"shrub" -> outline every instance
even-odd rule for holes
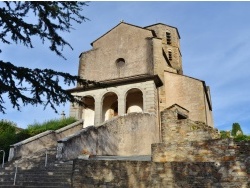
[[[220,131],[220,134],[222,139],[229,138],[230,138],[230,131],[222,131],[224,130]]]
[[[28,138],[32,136],[31,135],[27,129],[23,129],[25,130],[22,130],[18,133],[16,133],[16,141],[19,142]]]
[[[239,135],[233,138],[235,139],[233,140],[238,141],[250,141],[250,134],[249,136],[247,135]]]
[[[56,130],[61,128],[72,123],[76,122],[76,119],[72,117],[68,117],[70,118],[61,119],[57,119],[46,121],[43,123],[35,123],[31,125],[30,126],[29,124],[27,129],[30,135],[33,136],[37,134],[41,133],[47,130]]]

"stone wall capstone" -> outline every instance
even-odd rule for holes
[[[13,144],[10,148],[8,161],[10,161],[17,158],[26,156],[44,149],[49,149],[47,148],[55,147],[57,144],[57,140],[74,133],[79,130],[82,129],[83,124],[83,120],[80,120],[55,131],[51,130],[49,130],[29,138],[20,142]]]

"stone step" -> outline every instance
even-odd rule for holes
[[[17,185],[21,185],[25,186],[26,185],[30,185],[35,186],[33,185],[38,185],[43,186],[41,185],[51,186],[66,185],[70,185],[71,183],[72,182],[62,181],[64,182],[60,181],[58,182],[54,181],[50,182],[44,181],[38,181],[40,182],[30,180],[28,181],[17,181],[16,183]]]
[[[15,172],[15,165],[17,164],[11,163],[7,163],[4,169],[0,169],[0,188],[8,187],[19,188],[24,188],[28,187],[33,188],[37,187],[46,188],[71,188],[71,178],[73,166],[73,161],[68,161],[64,162],[56,160],[55,155],[48,155],[48,162],[45,168],[45,154],[40,154],[33,157],[29,159],[23,159],[19,160],[17,171],[16,180],[16,186],[13,185]]]
[[[40,182],[44,183],[42,182],[47,183],[64,183],[62,184],[66,183],[70,183],[71,181],[71,177],[65,177],[64,179],[60,179],[54,178],[55,179],[50,178],[50,179],[47,178],[33,179],[34,178],[30,179],[27,177],[23,179],[18,179],[15,181],[20,182]]]
[[[41,171],[43,170],[39,171],[40,170],[32,171],[17,171],[17,175],[20,175],[21,174],[26,176],[31,175],[29,176],[45,175],[45,176],[47,175],[52,176],[52,175],[56,176],[60,176],[65,175],[70,176],[72,173],[72,169],[68,170],[64,170],[60,171],[61,170],[53,171]],[[13,171],[11,172],[4,172],[0,174],[0,177],[6,175],[14,176],[15,174],[15,172]]]
[[[37,171],[39,170],[33,171],[17,171],[17,174],[30,175],[40,175],[38,174],[45,175],[60,175],[64,174],[67,175],[71,175],[72,173],[72,168],[69,172],[69,170],[65,170],[59,171],[61,170],[56,171],[48,170],[49,171],[43,170]],[[10,173],[13,174],[15,173]]]
[[[39,176],[33,177],[29,176],[17,175],[16,178],[17,181],[28,181],[30,180],[39,182],[40,181],[45,181],[45,180],[49,182],[53,181],[56,182],[67,182],[65,181],[69,182],[71,181],[71,177],[69,176],[65,177],[67,176],[56,176],[58,177],[52,176]],[[0,175],[0,182],[12,181],[13,183],[14,179],[14,176],[5,176],[1,177]]]
[[[1,188],[2,186],[1,185],[13,185],[14,181],[3,181],[5,182],[0,182],[0,186]]]
[[[59,186],[25,186],[25,188],[38,188],[36,187],[45,188],[71,188],[71,186],[67,185],[69,186],[64,186],[66,185],[62,186],[61,185]]]
[[[60,171],[62,172],[72,170],[73,167],[72,166],[62,167],[58,167],[53,166],[49,167],[44,167],[40,168],[38,167],[34,167],[31,169],[27,169],[17,168],[17,171],[22,172],[33,171],[31,172],[40,171],[44,172],[47,171]],[[11,169],[2,171],[0,171],[0,175],[7,173],[15,172],[15,168]]]
[[[66,184],[64,183],[68,184],[71,183],[71,179],[70,177],[60,178],[46,178],[48,177],[42,178],[34,178],[36,179],[27,177],[25,178],[18,178],[17,176],[16,181],[17,182],[15,183],[23,185],[22,184],[22,182],[35,182],[41,184],[39,183],[44,183],[44,182],[49,183],[53,183]],[[12,185],[14,181],[14,178],[8,178],[4,179],[4,181],[0,181],[0,185],[10,185],[8,184]]]
[[[61,184],[53,185],[42,185],[38,184],[32,185],[20,185],[16,184],[18,185],[13,185],[13,183],[11,184],[0,185],[1,188],[7,187],[9,188],[11,187],[16,188],[20,188],[35,187],[39,187],[44,188],[42,187],[46,187],[50,188],[49,187],[53,188],[51,187],[60,188],[65,188],[63,187],[67,188],[71,188],[71,185],[69,184],[64,184],[66,185]]]
[[[1,188],[26,188],[24,186],[14,185],[16,186],[12,185],[1,185]]]
[[[43,187],[46,186],[69,186],[72,184],[68,182],[38,182],[32,181],[34,182],[30,181],[31,182],[24,181],[26,182],[18,182],[16,183],[17,185],[26,186],[24,187],[29,186],[36,186],[38,185]]]
[[[7,175],[4,175],[0,176],[0,182],[9,181],[13,181],[14,180],[14,176]]]
[[[41,164],[37,164],[27,165],[28,169],[35,168],[65,168],[69,168],[73,166],[72,164],[53,164],[55,163],[51,164],[47,164],[47,166],[45,167],[45,164],[43,163]],[[3,169],[0,169],[0,173],[2,171],[8,170],[12,170],[16,168],[15,166],[11,167],[7,167]],[[16,166],[20,169],[26,169],[25,166],[21,165]]]
[[[52,160],[53,161],[47,161],[47,166],[62,166],[73,165],[73,162],[61,163],[63,162],[56,162]],[[45,160],[41,160],[43,161],[27,162],[31,165],[38,166],[44,166],[45,164]],[[4,168],[6,170],[10,168],[15,168],[16,164],[12,164],[10,165],[5,165]],[[18,166],[22,166],[27,165],[27,163],[17,163]],[[0,170],[3,170],[1,167]]]
[[[49,167],[44,167],[38,168],[40,167],[34,167],[30,169],[23,169],[19,168],[16,170],[21,171],[32,171],[34,172],[38,170],[41,171],[63,171],[72,170],[73,167],[72,166],[70,167],[71,166],[63,167],[58,167],[53,166]]]
[[[57,186],[61,185],[62,186],[66,185],[67,186],[71,184],[71,182],[63,182],[57,181],[59,182],[55,181],[51,182],[42,181],[36,182],[38,181],[16,181],[15,185],[16,183],[16,185],[25,186],[37,186],[35,185],[44,186]],[[0,182],[0,187],[4,186],[5,185],[13,185],[14,183],[14,181],[7,181],[3,182]]]
[[[62,185],[64,186],[60,185],[58,186],[25,186],[25,188],[38,188],[36,187],[45,188],[71,188],[71,186],[69,185]]]

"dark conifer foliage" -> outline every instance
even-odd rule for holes
[[[65,59],[62,53],[63,48],[66,46],[73,49],[71,45],[66,41],[62,37],[59,33],[72,31],[72,22],[80,23],[79,24],[88,19],[81,15],[83,7],[88,4],[85,2],[75,2],[71,1],[67,2],[51,1],[25,1],[11,2],[7,2],[0,2],[0,43],[11,44],[22,44],[27,47],[33,48],[32,38],[37,35],[43,42],[48,41],[50,44],[49,49],[64,59]],[[77,99],[61,87],[58,82],[61,79],[68,85],[78,82],[81,86],[86,87],[90,84],[97,84],[92,81],[85,80],[77,76],[73,76],[69,74],[48,69],[31,69],[23,67],[16,67],[14,62],[5,62],[0,59],[0,112],[5,113],[3,94],[7,94],[10,101],[13,105],[13,108],[20,110],[21,105],[28,105],[26,104],[50,106],[56,111],[56,105],[62,104],[68,101],[75,102],[81,102]],[[0,53],[4,53],[1,48]],[[26,19],[31,17],[34,19]]]

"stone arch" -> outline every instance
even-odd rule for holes
[[[102,100],[102,121],[106,121],[118,115],[118,97],[116,93],[114,92],[107,92],[107,93],[103,95]]]
[[[127,91],[125,97],[126,95],[126,111],[127,115],[128,113],[137,112],[143,112],[144,106],[144,99],[142,90],[137,88],[132,88]]]
[[[128,88],[125,90],[123,90],[125,91],[121,94],[126,98],[129,91],[133,89],[137,89],[141,91],[143,94],[143,99],[145,95],[146,94],[144,88],[139,86],[140,85],[138,85]]]
[[[89,95],[82,97],[82,100],[86,106],[82,109],[82,119],[84,119],[84,123],[83,127],[88,127],[86,126],[94,125],[95,113],[95,100],[93,96]]]

